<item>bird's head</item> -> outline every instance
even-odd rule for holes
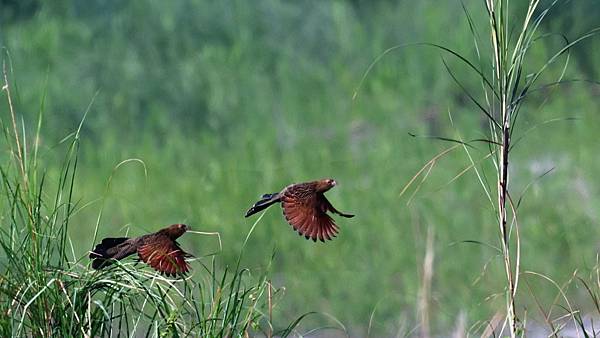
[[[167,234],[170,238],[175,239],[179,237],[185,233],[190,228],[185,224],[174,224],[165,229]]]
[[[316,190],[319,192],[325,192],[329,190],[334,187],[337,183],[334,179],[328,178],[329,179],[324,179],[317,181]]]

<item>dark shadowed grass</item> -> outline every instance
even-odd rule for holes
[[[85,206],[85,202],[73,200],[82,122],[77,130],[64,139],[56,150],[65,154],[58,177],[49,178],[44,168],[38,165],[38,147],[44,107],[41,103],[35,137],[31,139],[27,133],[28,127],[13,109],[11,90],[13,86],[8,77],[9,71],[4,64],[3,94],[10,115],[1,119],[6,152],[0,165],[1,182],[0,269],[0,336],[89,337],[105,336],[242,337],[258,334],[288,336],[303,317],[275,332],[271,323],[272,311],[282,295],[280,290],[274,289],[268,279],[270,259],[259,274],[240,266],[243,249],[260,217],[249,232],[236,265],[232,267],[220,267],[218,253],[193,259],[193,274],[180,279],[165,278],[143,265],[127,260],[98,271],[90,269],[87,254],[80,256],[75,253],[73,242],[81,240],[68,235],[71,216]],[[97,232],[97,228],[90,227],[89,232]]]

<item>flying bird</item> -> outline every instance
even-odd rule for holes
[[[339,228],[331,217],[326,213],[329,211],[337,214],[343,217],[350,218],[355,215],[343,213],[334,208],[324,195],[324,193],[336,185],[336,181],[332,179],[323,179],[316,181],[293,184],[285,187],[280,193],[266,194],[246,212],[245,217],[248,217],[258,212],[263,210],[276,203],[280,202],[283,209],[283,213],[288,223],[293,226],[294,230],[307,239],[311,239],[316,242],[318,238],[321,241],[330,240],[338,234]]]
[[[113,260],[120,260],[133,254],[137,253],[140,259],[162,274],[175,277],[178,274],[185,274],[190,270],[190,266],[185,260],[186,257],[191,257],[191,255],[182,250],[176,240],[188,230],[188,226],[184,224],[175,224],[154,233],[132,238],[123,237],[115,238],[106,238],[91,251],[88,257],[92,259],[92,269],[100,269],[113,263]]]

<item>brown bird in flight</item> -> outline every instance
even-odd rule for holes
[[[293,184],[288,186],[278,193],[266,194],[247,211],[245,217],[248,217],[280,201],[284,212],[283,213],[287,221],[300,235],[304,235],[306,239],[311,239],[316,242],[317,238],[321,241],[330,240],[337,235],[339,228],[331,217],[326,213],[329,211],[337,214],[343,217],[349,218],[354,217],[354,215],[342,213],[334,208],[324,195],[324,193],[336,185],[336,181],[332,179],[323,179],[316,181]]]
[[[175,277],[178,274],[185,274],[190,270],[190,266],[185,260],[186,257],[191,257],[191,255],[183,251],[175,240],[181,236],[188,230],[188,226],[184,224],[175,224],[154,233],[132,238],[123,237],[117,238],[106,238],[91,251],[88,257],[92,259],[92,269],[100,269],[113,263],[112,259],[119,260],[136,253],[137,253],[140,259],[162,274]]]

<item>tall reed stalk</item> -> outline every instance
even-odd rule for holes
[[[558,1],[553,1],[545,8],[539,8],[540,0],[530,0],[521,22],[516,22],[510,0],[485,0],[485,6],[488,17],[493,66],[491,86],[484,85],[489,82],[484,75],[484,70],[480,71],[486,102],[485,109],[489,122],[491,139],[490,150],[497,174],[497,210],[503,261],[506,277],[506,307],[509,333],[511,337],[517,336],[520,331],[518,315],[516,309],[516,301],[519,282],[521,253],[519,227],[517,216],[517,208],[521,198],[513,199],[510,192],[510,154],[514,148],[513,139],[515,127],[518,123],[518,117],[524,101],[533,90],[540,88],[537,83],[542,75],[560,56],[564,56],[564,63],[557,79],[549,85],[557,85],[562,82],[569,62],[569,50],[581,41],[597,34],[598,29],[594,29],[571,42],[565,37],[563,47],[550,56],[542,66],[531,71],[532,66],[528,59],[529,53],[533,48],[536,40],[546,38],[551,35],[538,32],[539,25],[555,7]],[[527,136],[525,132],[521,137]]]
[[[511,154],[517,142],[513,141],[520,111],[526,98],[534,91],[563,83],[563,79],[569,62],[569,50],[583,40],[598,35],[600,28],[595,28],[571,41],[567,38],[559,34],[563,38],[564,44],[556,51],[537,69],[528,57],[537,40],[547,38],[553,35],[539,32],[540,24],[557,5],[558,0],[554,0],[546,8],[539,8],[540,0],[528,0],[525,13],[516,13],[514,4],[509,0],[484,0],[487,19],[488,44],[484,44],[480,39],[475,18],[463,3],[463,9],[473,37],[477,60],[472,60],[463,54],[441,45],[429,43],[407,44],[395,46],[387,50],[373,62],[363,77],[363,80],[376,63],[386,54],[397,49],[412,45],[433,47],[457,59],[479,78],[482,89],[480,93],[474,93],[459,79],[444,58],[443,62],[449,74],[467,96],[472,104],[486,117],[489,127],[488,138],[466,141],[459,135],[455,138],[433,136],[433,138],[456,143],[434,157],[411,178],[400,194],[404,194],[412,184],[417,186],[409,202],[425,181],[434,166],[443,157],[462,147],[471,162],[468,168],[474,171],[482,188],[497,216],[501,254],[505,274],[506,314],[501,333],[506,329],[511,337],[516,337],[522,330],[517,311],[517,293],[519,284],[521,253],[519,227],[517,216],[517,209],[522,197],[514,198],[511,194],[510,174]],[[559,74],[552,82],[540,85],[540,78],[557,60],[564,60],[564,64],[560,65]],[[496,174],[495,189],[488,184],[483,167],[485,160],[492,160]],[[488,152],[479,159],[474,158],[473,144],[482,142],[488,145]],[[527,135],[527,130],[518,136],[517,141],[521,141]],[[492,46],[487,57],[485,53],[484,45]],[[452,180],[467,172],[465,169]]]

